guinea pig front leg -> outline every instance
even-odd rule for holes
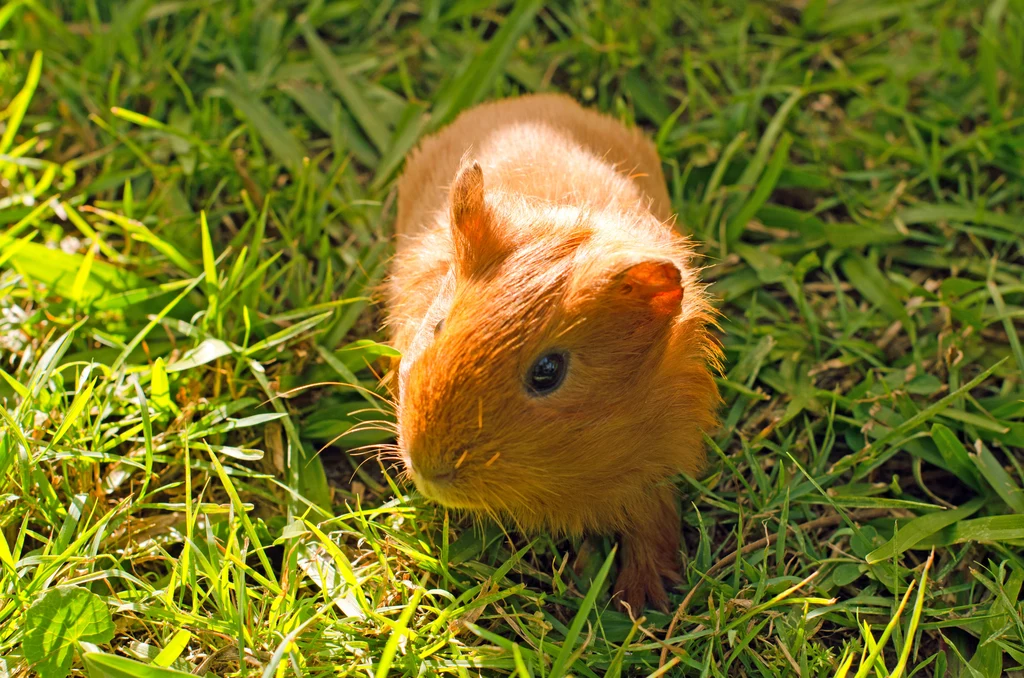
[[[664,584],[665,579],[676,585],[684,580],[681,575],[680,541],[681,519],[675,506],[673,488],[669,486],[658,486],[630,517],[631,525],[620,533],[620,570],[615,587],[620,604],[628,605],[634,616],[640,616],[646,603],[664,612],[668,611],[668,597]]]

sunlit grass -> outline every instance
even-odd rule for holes
[[[1024,664],[1021,586],[1024,581],[1024,207],[1024,9],[1019,3],[885,2],[718,3],[506,2],[131,2],[15,0],[0,7],[0,674],[31,676],[57,600],[75,600],[84,612],[62,631],[75,675],[214,675],[818,676],[1009,675]],[[703,480],[683,479],[685,586],[672,593],[676,613],[630,619],[611,605],[612,540],[579,544],[521,535],[433,508],[399,484],[393,462],[394,409],[378,379],[387,349],[374,296],[387,269],[396,175],[415,141],[481,99],[556,88],[650,131],[662,154],[680,225],[700,240],[724,322],[723,427],[708,440],[713,466]]]

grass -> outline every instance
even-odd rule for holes
[[[166,676],[509,675],[522,676],[1004,676],[1024,665],[1024,472],[1024,3],[1010,1],[667,2],[637,9],[615,2],[362,2],[358,0],[202,1],[12,0],[0,14],[0,676]],[[394,178],[414,141],[481,99],[554,88],[649,130],[659,145],[680,222],[700,238],[725,321],[724,425],[710,442],[714,464],[705,479],[678,481],[685,496],[685,586],[672,595],[678,612],[632,620],[609,605],[613,544],[577,545],[461,523],[397,485],[367,450],[390,439],[391,412],[376,395],[375,359],[387,353],[372,292],[387,269]]]

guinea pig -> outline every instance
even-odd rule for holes
[[[673,217],[657,150],[641,133],[560,95],[530,95],[483,104],[467,111],[410,153],[398,185],[397,250],[386,286],[387,322],[396,358],[398,447],[404,471],[424,496],[448,507],[486,513],[528,532],[542,530],[564,535],[617,533],[621,544],[616,593],[637,613],[647,604],[667,610],[666,580],[680,583],[680,518],[671,477],[681,472],[695,476],[705,465],[703,434],[715,427],[719,396],[714,376],[722,355],[712,331],[716,315],[697,276],[691,243],[673,229]]]

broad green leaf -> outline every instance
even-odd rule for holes
[[[279,412],[265,412],[237,419],[230,419],[216,424],[210,428],[203,431],[202,434],[207,435],[211,433],[223,433],[229,431],[256,426],[280,419],[287,414]],[[211,450],[216,449],[211,446]]]
[[[22,399],[27,398],[29,394],[28,389],[0,367],[0,375]]]
[[[902,322],[904,327],[908,332],[912,331],[912,324],[908,314],[894,287],[878,268],[861,255],[851,253],[841,261],[842,270],[848,280],[867,300],[880,309],[892,320]]]
[[[74,301],[79,302],[83,301],[85,285],[88,280],[98,247],[95,242],[88,250],[84,258],[82,265],[76,274],[72,286],[70,296]]]
[[[956,409],[948,409],[939,416],[972,425],[977,428],[984,430],[991,431],[998,434],[1006,434],[1011,430],[1010,427],[994,421],[987,417],[974,413]]]
[[[80,301],[99,299],[142,286],[145,282],[136,275],[105,262],[90,260],[89,255],[70,254],[32,242],[25,242],[10,258],[11,264],[34,280],[45,285],[50,294]],[[92,262],[88,264],[88,275],[78,280],[79,273],[86,267],[87,261]]]
[[[109,295],[96,300],[93,304],[94,308],[100,310],[110,310],[127,308],[180,289],[189,285],[190,281],[186,280],[180,280],[144,288],[130,290]]]
[[[966,449],[951,429],[940,423],[934,423],[931,432],[932,438],[947,466],[948,470],[956,475],[964,482],[976,489],[981,489],[980,479],[975,465]]]
[[[1002,466],[987,447],[983,446],[977,455],[970,455],[978,470],[987,482],[1015,513],[1024,514],[1024,492],[1011,476]]]
[[[82,656],[90,678],[194,678],[193,674],[154,664],[145,664],[129,658],[100,652],[87,652]]]
[[[83,391],[78,392],[75,397],[65,415],[61,424],[50,443],[48,447],[52,448],[55,444],[59,442],[79,417],[91,398],[95,382],[90,382]]]
[[[166,372],[175,373],[209,363],[217,359],[235,353],[235,348],[220,339],[210,338],[204,340],[196,347],[185,353],[182,359],[166,366]]]
[[[150,394],[153,406],[159,410],[167,412],[175,411],[175,407],[170,395],[170,386],[165,363],[163,358],[156,358],[151,369],[150,390]]]
[[[10,572],[15,572],[16,564],[12,553],[4,535],[1,531],[0,533],[0,565],[2,565]]]
[[[946,527],[966,518],[980,509],[986,502],[985,498],[979,497],[956,509],[937,512],[918,517],[903,525],[899,526],[894,536],[887,542],[867,555],[865,559],[869,564],[875,564],[886,560],[890,560]]]
[[[898,216],[907,225],[955,221],[980,224],[996,227],[1024,235],[1024,219],[1018,216],[954,205],[919,205],[902,211]]]
[[[851,583],[860,577],[862,565],[854,563],[843,563],[836,567],[832,574],[832,581],[837,586],[845,586]]]
[[[337,358],[341,359],[349,369],[356,371],[364,368],[380,357],[401,357],[401,352],[391,346],[368,339],[360,339],[345,345],[334,352]]]
[[[85,589],[76,587],[58,587],[49,590],[32,604],[26,612],[23,648],[25,657],[42,678],[63,678],[69,674],[76,643],[85,642],[100,644],[110,642],[114,636],[115,629],[107,606],[100,597]]]
[[[173,662],[178,659],[187,646],[192,637],[192,633],[185,629],[179,629],[170,640],[153,660],[153,664],[160,667],[170,667]]]
[[[294,338],[311,329],[332,315],[334,312],[326,312],[299,322],[278,332],[273,334],[265,339],[254,344],[244,351],[245,357],[250,357],[259,352],[286,342]]]

